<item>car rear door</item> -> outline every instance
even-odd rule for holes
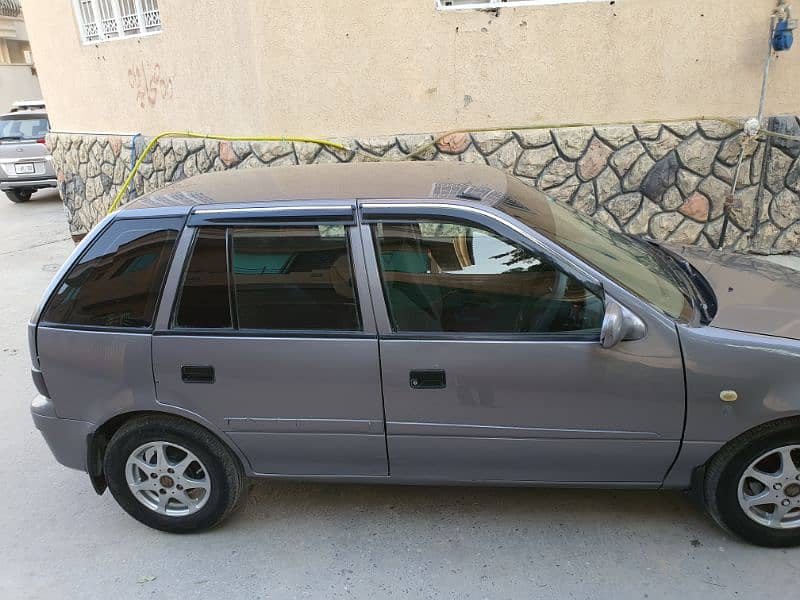
[[[271,204],[267,207],[200,208],[191,215],[180,245],[186,248],[186,260],[171,269],[166,290],[174,300],[161,305],[153,341],[153,363],[159,402],[194,412],[215,424],[239,446],[256,474],[308,476],[387,476],[387,465],[376,329],[368,296],[360,238],[355,231],[354,203],[317,203],[302,205]]]
[[[362,232],[379,336],[389,459],[392,478],[416,480],[501,481],[589,484],[659,485],[678,452],[684,419],[684,385],[682,363],[674,325],[638,310],[648,329],[646,338],[603,350],[598,340],[603,314],[602,292],[576,268],[531,241],[512,221],[503,221],[490,210],[462,205],[385,202],[362,202]]]

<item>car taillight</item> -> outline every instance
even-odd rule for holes
[[[40,138],[36,140],[36,143],[45,144],[46,142],[45,138]]]

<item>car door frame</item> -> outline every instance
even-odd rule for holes
[[[319,200],[297,201],[282,201],[238,203],[195,206],[190,212],[176,245],[173,260],[168,270],[152,333],[154,345],[158,336],[216,336],[219,332],[193,329],[182,331],[171,328],[172,319],[178,301],[183,278],[199,227],[253,228],[275,226],[302,226],[332,224],[344,225],[347,232],[352,269],[353,285],[356,294],[362,329],[358,332],[339,332],[342,338],[366,338],[375,340],[377,364],[377,328],[374,315],[357,217],[357,205],[355,200]],[[379,370],[377,374],[381,417],[359,425],[359,433],[368,430],[368,436],[380,436],[387,467],[387,473],[374,475],[285,473],[265,473],[253,468],[253,452],[242,448],[228,429],[202,413],[161,401],[158,396],[158,379],[154,346],[153,353],[153,373],[156,384],[156,404],[168,411],[183,414],[206,425],[222,436],[235,450],[240,457],[248,476],[297,479],[323,480],[384,481],[388,475],[388,459],[385,455],[385,428]],[[259,334],[249,331],[232,337],[266,339],[284,339],[288,337],[328,338],[324,331],[311,336],[303,332],[265,331]],[[310,430],[327,436],[325,423],[306,423]],[[301,428],[305,425],[298,420],[290,426]],[[335,430],[335,423],[327,429]]]
[[[604,302],[610,298],[629,310],[646,324],[645,339],[657,337],[662,351],[676,355],[671,357],[680,367],[682,391],[681,414],[675,417],[680,423],[674,434],[675,449],[673,458],[658,480],[640,483],[625,482],[618,485],[626,487],[658,487],[668,475],[681,450],[684,432],[686,411],[685,372],[675,322],[669,317],[576,256],[535,230],[493,207],[476,202],[456,200],[374,199],[359,199],[359,226],[362,237],[368,277],[379,338],[414,339],[418,334],[396,334],[391,326],[376,253],[372,224],[383,220],[454,219],[483,227],[541,255],[557,267],[595,290],[602,290]],[[384,403],[387,416],[386,428],[390,467],[393,479],[399,479],[392,470],[391,440],[398,425],[390,421],[386,389],[384,383]],[[487,334],[446,334],[464,339],[508,340],[510,336]],[[610,485],[618,486],[617,482],[608,481]],[[546,336],[539,336],[539,340],[546,341]]]

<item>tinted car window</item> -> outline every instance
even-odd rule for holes
[[[360,325],[352,274],[346,229],[342,226],[317,226],[311,227],[268,228],[232,230],[232,266],[238,324],[241,329],[313,330],[359,330]]]
[[[226,231],[222,229],[205,229],[200,231],[187,267],[174,326],[188,328],[234,328],[246,330],[327,330],[350,331],[361,329],[354,287],[346,229],[341,226],[314,226],[310,227],[275,227],[251,229],[233,229]]]
[[[106,327],[151,328],[166,271],[181,224],[181,219],[117,220],[107,228],[70,270],[49,301],[42,318],[46,323]]]
[[[614,231],[598,221],[550,199],[514,178],[509,179],[509,195],[497,207],[538,231],[600,270],[620,284],[661,310],[674,319],[689,320],[693,312],[691,293],[682,279],[658,254],[648,243],[638,238]]]
[[[197,235],[190,260],[184,275],[182,290],[173,326],[185,328],[202,328],[215,329],[232,327],[226,251],[226,229],[201,229]]]
[[[423,221],[410,223],[385,223],[374,226],[382,280],[391,321],[395,331],[420,332],[519,333],[589,332],[599,330],[603,315],[603,302],[575,279],[564,273],[542,257],[487,230],[458,223]]]

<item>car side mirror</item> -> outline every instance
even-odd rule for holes
[[[600,341],[603,348],[612,348],[622,341],[642,339],[645,335],[646,329],[644,322],[629,310],[610,297],[605,296],[605,312],[601,329]]]

